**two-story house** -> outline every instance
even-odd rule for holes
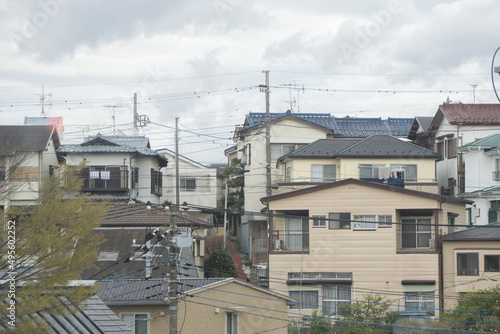
[[[499,213],[500,209],[500,134],[494,134],[459,147],[457,149],[461,154],[465,170],[465,177],[464,192],[457,195],[458,196],[475,202],[469,209],[468,223],[472,225],[484,225],[498,222],[500,219]]]
[[[224,168],[222,165],[212,165],[206,166],[202,164],[178,154],[179,164],[179,205],[185,202],[189,204],[189,211],[191,216],[206,220],[212,222],[212,215],[203,210],[203,208],[222,208],[220,199],[223,195],[223,178],[221,174]],[[163,173],[163,193],[161,197],[161,204],[165,201],[172,203],[176,203],[176,174],[175,169],[176,161],[176,153],[168,149],[160,149],[156,152],[165,156],[170,163],[171,168],[167,172]]]
[[[284,113],[271,113],[269,121],[271,170],[271,181],[273,188],[275,181],[283,179],[282,170],[276,167],[276,162],[280,157],[289,153],[318,139],[335,138],[363,138],[376,134],[383,134],[406,138],[412,125],[413,119],[409,118],[391,118],[387,119],[375,118],[339,118],[327,113],[294,113],[288,111]],[[235,129],[234,138],[236,145],[225,152],[230,160],[237,156],[245,165],[244,207],[246,214],[241,217],[242,249],[244,253],[252,253],[252,241],[261,239],[267,235],[267,220],[257,213],[266,208],[258,201],[262,197],[268,195],[266,181],[268,177],[266,155],[266,113],[250,113],[246,116],[243,126],[239,126]]]
[[[163,189],[162,182],[163,178],[161,168],[166,167],[168,163],[168,159],[150,147],[149,139],[143,136],[103,136],[99,134],[96,136],[88,138],[80,144],[66,145],[59,148],[57,152],[65,157],[67,165],[78,165],[83,163],[85,165],[82,174],[84,181],[83,191],[99,196],[104,196],[113,200],[136,200],[160,204]]]
[[[437,193],[437,183],[435,177],[435,162],[440,158],[439,154],[398,138],[386,135],[373,135],[365,139],[351,138],[321,139],[316,141],[279,158],[277,164],[281,169],[284,176],[283,181],[278,183],[281,189],[299,188],[327,182],[332,182],[350,178],[354,178],[400,186],[411,189]]]
[[[500,104],[464,104],[460,103],[456,104],[445,103],[439,107],[429,128],[430,137],[434,139],[435,151],[442,155],[442,159],[436,163],[436,175],[440,189],[440,193],[446,195],[455,195],[465,192],[465,168],[462,156],[457,150],[457,147],[462,146],[484,137],[497,133],[500,125]]]
[[[500,278],[500,224],[496,223],[488,226],[479,226],[465,230],[449,234],[442,238],[443,244],[442,248],[443,256],[443,287],[446,297],[444,300],[444,308],[448,310],[454,307],[460,293],[475,290],[483,289],[497,285]]]
[[[55,126],[25,125],[19,126],[0,126],[0,208],[6,209],[11,206],[28,205],[34,205],[38,197],[38,193],[41,182],[59,169],[60,161],[56,153],[60,145],[59,137]]]
[[[348,179],[261,198],[269,209],[270,218],[269,288],[278,291],[288,291],[290,297],[300,300],[300,304],[290,308],[290,315],[310,314],[314,308],[332,316],[340,315],[342,304],[362,299],[365,294],[376,293],[388,298],[395,309],[404,310],[425,311],[434,316],[443,305],[443,280],[439,272],[440,258],[439,248],[441,236],[459,225],[464,226],[466,213],[465,206],[469,201],[441,195],[355,179]]]

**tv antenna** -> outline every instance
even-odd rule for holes
[[[115,116],[115,108],[122,108],[122,106],[116,105],[106,105],[102,107],[111,108],[112,108],[112,112],[113,128],[113,135],[116,135],[116,131]]]
[[[42,117],[46,117],[45,110],[45,101],[46,97],[52,97],[52,94],[45,94],[44,91],[44,85],[42,85],[42,94],[40,95],[38,95],[41,103],[41,115]],[[51,102],[49,105],[50,106],[52,106]]]

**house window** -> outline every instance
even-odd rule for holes
[[[391,178],[395,178],[402,179],[409,181],[417,181],[417,165],[415,164],[391,164],[391,172],[390,174]]]
[[[459,214],[448,213],[448,234],[456,232],[455,231],[455,219],[458,215]]]
[[[128,171],[127,166],[90,166],[82,170],[82,176],[84,179],[84,184],[83,189],[96,191],[100,190],[119,191],[126,190],[128,187]]]
[[[431,227],[432,219],[424,217],[420,218],[418,217],[414,218],[408,217],[404,217],[401,222],[402,238],[402,249],[428,249],[434,247],[431,237],[432,237],[432,231]]]
[[[196,191],[197,185],[196,178],[181,177],[180,182],[181,191]]]
[[[160,196],[162,195],[162,172],[151,169],[151,193]]]
[[[328,316],[341,314],[342,309],[344,304],[350,304],[351,300],[351,285],[347,284],[336,284],[332,285],[322,285],[322,301],[323,313]]]
[[[498,211],[500,211],[500,200],[492,200],[494,201],[490,201],[490,208],[488,212],[488,222],[489,224],[496,223],[498,220]]]
[[[132,181],[131,188],[134,189],[138,189],[139,177],[139,168],[135,167],[132,170],[131,175],[131,183]]]
[[[447,139],[446,144],[447,154],[447,158],[453,158],[457,156],[457,138],[450,138],[452,139]]]
[[[294,151],[304,145],[302,144],[271,144],[271,159],[272,161],[276,161],[281,157]]]
[[[484,258],[485,267],[484,270],[486,272],[499,272],[500,270],[500,255],[485,255]]]
[[[500,159],[495,159],[495,164],[493,174],[493,180],[495,181],[499,181],[500,179]]]
[[[318,286],[312,286],[307,288],[304,287],[304,290],[294,291],[289,291],[289,296],[294,299],[298,300],[298,303],[291,305],[289,309],[317,309],[319,304],[318,303]]]
[[[350,229],[351,227],[350,217],[351,213],[330,213],[329,216],[329,229]]]
[[[444,158],[444,142],[439,142],[437,143],[436,144],[436,152],[441,155],[440,156],[439,160],[443,160]]]
[[[376,216],[374,215],[355,215],[353,219],[354,220],[353,225],[353,229],[356,230],[374,230],[376,227]]]
[[[392,227],[392,215],[379,215],[378,222],[378,226],[381,227]]]
[[[478,253],[457,253],[457,275],[462,276],[472,276],[479,275],[479,258]]]
[[[314,182],[331,182],[335,181],[336,177],[336,165],[322,165],[314,164],[312,165],[311,166],[311,181]]]
[[[227,312],[226,315],[226,333],[229,334],[238,334],[238,313],[234,312]]]
[[[326,227],[326,216],[313,216],[313,227]]]
[[[432,315],[436,314],[435,313],[435,295],[433,291],[428,291],[424,292],[418,291],[414,291],[410,292],[404,292],[405,298],[405,311],[425,311]]]
[[[364,179],[379,178],[379,168],[384,167],[384,165],[361,164],[360,164],[358,167],[359,169],[359,175],[360,179]]]
[[[149,334],[149,327],[148,314],[144,313],[122,313],[121,317],[126,326],[131,329],[132,333],[137,334]]]
[[[0,181],[5,181],[6,177],[6,173],[4,168],[2,167],[0,167]]]
[[[309,249],[309,220],[300,218],[285,218],[285,242],[284,249],[291,251],[301,251]]]

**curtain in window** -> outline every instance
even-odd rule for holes
[[[315,164],[311,165],[311,181],[319,182],[323,181],[323,170],[322,165],[318,165]]]
[[[302,218],[288,218],[285,223],[285,246],[287,250],[302,250]]]

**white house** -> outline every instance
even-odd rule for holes
[[[183,156],[179,154],[179,205],[185,202],[189,204],[190,215],[199,219],[205,220],[212,215],[203,212],[203,208],[211,209],[212,208],[221,208],[220,200],[223,195],[222,189],[223,185],[221,173],[222,165],[206,166]],[[163,175],[163,193],[161,197],[161,203],[168,201],[171,203],[176,203],[176,181],[175,177],[176,153],[170,150],[165,148],[157,150],[158,153],[164,155],[169,161],[169,169]]]
[[[55,126],[25,125],[18,126],[0,126],[0,207],[5,209],[10,206],[27,205],[34,205],[38,197],[38,193],[40,185],[43,179],[48,177],[59,169],[59,162],[56,152],[60,145],[59,137]]]
[[[67,165],[78,165],[84,162],[85,166],[83,172],[84,184],[83,191],[91,193],[98,196],[102,195],[112,200],[136,200],[160,204],[162,193],[162,173],[161,169],[167,166],[168,160],[150,147],[149,139],[143,136],[103,136],[99,134],[96,136],[87,138],[83,143],[74,145],[64,145],[58,150],[59,154],[65,156]]]
[[[457,153],[457,147],[465,145],[474,141],[499,132],[500,120],[500,104],[444,104],[439,106],[429,130],[431,135],[434,139],[435,147],[435,151],[442,155],[442,159],[436,163],[436,175],[440,189],[440,193],[444,195],[456,195],[465,191],[465,179],[464,164],[462,160],[462,155]]]
[[[500,210],[500,134],[494,134],[462,146],[457,149],[462,155],[463,162],[465,167],[465,191],[457,196],[476,202],[468,208],[469,212],[468,220],[470,224],[479,225],[484,225],[494,223],[500,220],[498,213]]]

